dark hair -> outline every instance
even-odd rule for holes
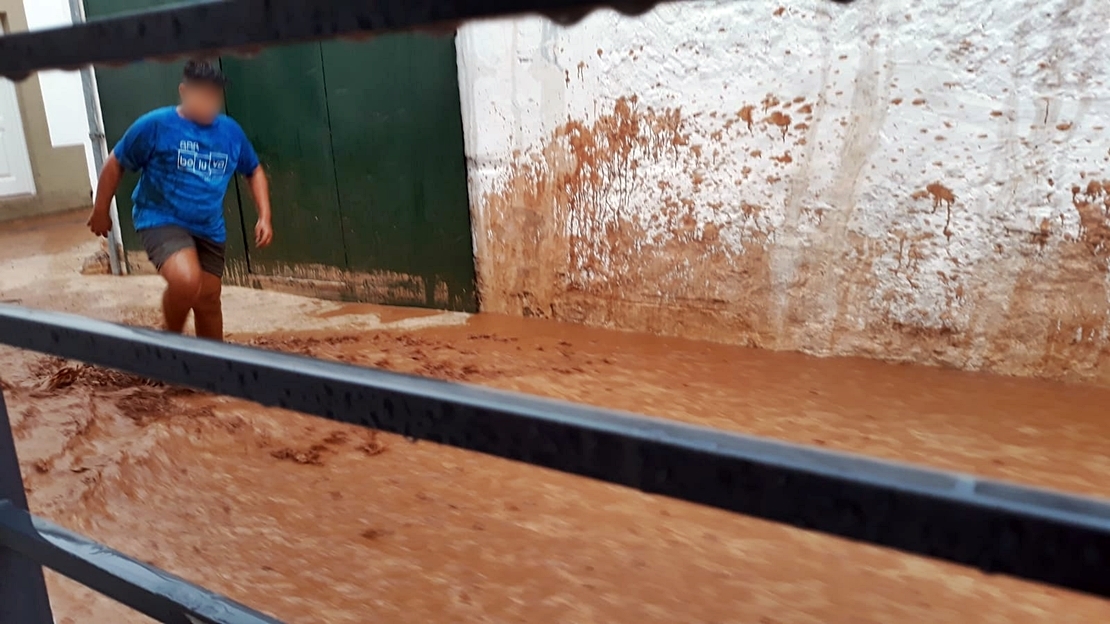
[[[204,60],[191,60],[186,63],[183,73],[183,78],[185,82],[192,83],[203,83],[222,88],[226,85],[228,81],[225,75],[221,72],[219,68]]]

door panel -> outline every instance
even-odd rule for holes
[[[225,58],[222,65],[230,81],[227,94],[227,111],[245,128],[270,178],[275,236],[272,246],[263,250],[251,249],[249,259],[251,272],[263,274],[320,274],[319,266],[343,269],[347,267],[338,195],[336,189],[331,140],[319,44],[313,43],[266,50],[254,59]],[[252,236],[257,210],[248,190],[248,182],[240,180],[240,198],[247,232]]]
[[[180,72],[171,66],[149,63],[139,63],[122,68],[96,68],[95,72],[108,150],[112,150],[130,126],[137,118],[153,109],[173,103],[177,97],[177,88],[180,81]],[[137,174],[128,173],[124,176],[116,193],[116,197],[124,246],[130,250],[143,249],[133,228],[131,197],[139,178]]]
[[[34,194],[36,190],[33,176],[33,172],[15,85],[12,81],[0,77],[0,197]]]
[[[475,278],[454,38],[406,34],[382,36],[367,42],[327,42],[322,45],[339,199],[341,203],[349,269],[363,273],[385,273],[417,280],[424,291],[417,304],[463,310],[476,310]]]

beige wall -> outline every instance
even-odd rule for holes
[[[0,221],[88,207],[91,203],[91,188],[88,176],[88,164],[83,146],[53,147],[39,80],[36,75],[16,85],[36,188],[36,195],[0,200]],[[22,0],[0,0],[0,10],[8,31],[17,32],[28,30]]]

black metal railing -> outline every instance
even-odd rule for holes
[[[150,331],[20,307],[0,306],[0,344],[78,360],[159,380],[549,468],[769,520],[1110,598],[1110,505],[1106,502],[696,427],[650,418]],[[64,29],[0,37],[0,75],[19,79],[37,70],[247,48],[274,43],[420,27],[444,27],[469,18],[537,11],[564,23],[578,20],[590,7],[570,0],[230,0],[202,3],[92,22]],[[30,515],[6,410],[0,394],[0,624],[45,624],[52,621],[41,566],[46,566],[164,623],[257,623],[277,621]],[[635,1],[610,3],[627,14],[646,10],[656,2]]]
[[[126,327],[75,316],[0,305],[0,343],[131,373],[149,378],[532,464],[769,520],[1093,594],[1110,597],[1110,504],[1095,500],[696,427],[658,419],[380,371],[304,357]],[[189,622],[182,613],[202,622],[270,622],[274,621],[38,520],[27,513],[9,432],[0,439],[0,500],[0,555],[0,581],[0,615],[7,600],[46,600],[37,565],[45,565],[163,622]],[[0,616],[0,623],[41,621]]]
[[[171,59],[183,54],[249,51],[263,45],[348,36],[357,37],[392,31],[418,29],[453,30],[459,22],[473,19],[527,13],[540,13],[561,24],[573,24],[599,6],[609,7],[630,15],[650,11],[660,0],[619,0],[606,3],[571,0],[212,0],[91,21],[77,26],[0,37],[0,75],[19,80],[33,72],[48,69],[68,69],[90,64],[124,64],[143,59]],[[841,4],[854,0],[830,0]]]

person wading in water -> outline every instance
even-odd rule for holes
[[[181,334],[192,310],[197,337],[223,340],[221,291],[225,262],[226,227],[223,209],[224,196],[235,173],[245,176],[259,211],[254,240],[258,248],[268,247],[273,238],[268,181],[253,147],[238,123],[222,113],[226,77],[215,67],[204,61],[187,62],[179,88],[180,104],[155,110],[139,117],[116,146],[102,169],[88,226],[96,236],[106,236],[112,226],[110,207],[124,171],[140,172],[140,179],[132,197],[134,226],[149,257],[166,283],[162,304],[165,330]]]

